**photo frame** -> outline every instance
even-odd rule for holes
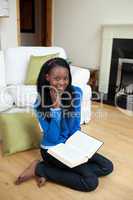
[[[35,0],[20,0],[20,32],[23,33],[35,33]]]
[[[0,17],[9,17],[9,0],[0,0]]]

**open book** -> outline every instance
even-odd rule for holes
[[[64,143],[61,143],[55,146],[48,149],[48,153],[69,167],[72,168],[88,161],[98,149],[102,146],[103,142],[93,137],[89,136],[83,132],[81,131],[77,131],[66,141],[65,145]]]

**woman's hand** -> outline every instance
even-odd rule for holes
[[[57,90],[52,88],[51,90],[50,88],[50,92],[52,103],[53,103],[52,107],[55,108],[59,108],[61,105],[60,92]]]

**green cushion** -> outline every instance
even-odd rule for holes
[[[0,131],[2,135],[2,151],[4,155],[9,155],[18,152],[39,147],[41,135],[40,132],[40,128],[36,118],[33,114],[29,113],[8,113],[6,114],[0,114]]]
[[[43,64],[47,61],[52,58],[58,57],[59,55],[59,53],[54,53],[56,54],[51,54],[43,56],[33,56],[33,54],[30,58],[29,64],[28,65],[26,77],[25,82],[26,85],[35,85],[37,80],[37,78],[39,74],[41,68]]]

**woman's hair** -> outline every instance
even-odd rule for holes
[[[51,97],[50,94],[50,90],[49,88],[50,84],[48,80],[46,80],[46,74],[49,74],[52,69],[58,66],[68,69],[69,78],[69,82],[64,94],[63,93],[61,97],[62,101],[61,99],[62,110],[65,112],[62,114],[67,113],[67,114],[70,113],[68,112],[73,110],[72,103],[72,99],[74,98],[74,94],[72,85],[72,79],[70,69],[70,67],[66,60],[62,58],[57,57],[52,59],[51,59],[44,63],[40,71],[37,81],[37,90],[39,97],[40,102],[37,108],[37,110],[42,113],[49,122],[50,120],[50,115],[49,117],[50,111],[50,106],[52,103]],[[69,93],[69,97],[68,99],[68,95]]]

